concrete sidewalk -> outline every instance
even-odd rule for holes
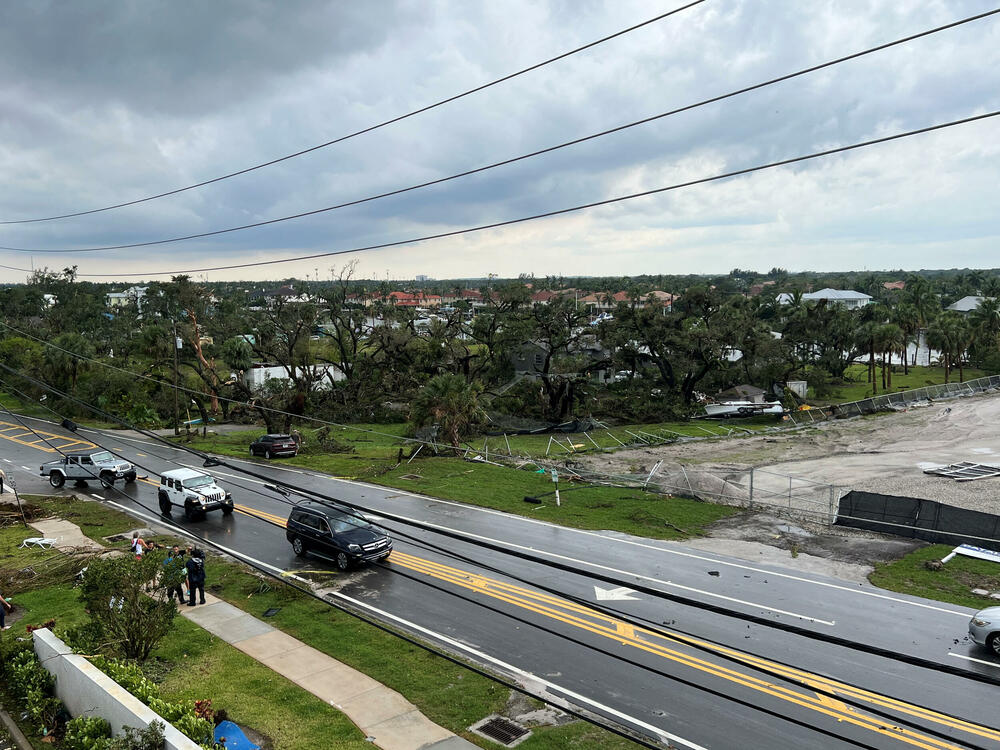
[[[194,607],[180,606],[180,614],[341,711],[357,725],[375,745],[386,750],[476,750],[477,746],[431,722],[401,695],[363,674],[210,594],[206,594],[206,604]]]

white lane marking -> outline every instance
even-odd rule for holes
[[[32,471],[32,468],[31,468],[27,466],[21,465],[21,468],[27,471]]]
[[[127,437],[119,435],[113,435],[103,431],[86,428],[80,428],[79,432],[87,432],[93,434],[102,435],[113,439],[155,446],[163,447],[175,451],[188,453],[184,448],[179,448],[169,444],[169,442],[164,443]]]
[[[410,491],[330,476],[326,474],[313,476],[322,476],[336,482],[341,482],[381,492],[390,491],[398,495],[405,495],[421,500],[461,508],[468,511],[500,516],[512,520],[539,525],[565,532],[595,537],[606,542],[613,542],[704,561],[711,563],[833,589],[892,602],[968,618],[971,612],[962,612],[920,602],[912,601],[876,592],[829,582],[816,580],[773,570],[763,569],[719,558],[715,558],[675,549],[608,536],[592,531],[563,526],[545,521],[418,494]],[[227,456],[230,460],[253,465],[259,464]],[[166,446],[178,452],[183,449]],[[288,471],[285,467],[276,466],[272,467]],[[133,442],[148,442],[132,439]]]
[[[536,683],[563,693],[579,703],[583,703],[648,731],[668,742],[676,742],[695,750],[709,750],[703,746],[694,743],[598,702],[480,651],[465,644],[376,607],[338,592],[330,592],[330,596],[342,599],[357,607],[371,611],[383,618],[397,622],[413,630],[440,641],[482,660],[523,678],[527,684]],[[308,585],[308,581],[285,570],[248,556],[213,541],[212,545],[238,559],[251,562],[288,578],[292,578]],[[156,518],[109,500],[110,505],[117,506],[126,512],[156,523],[164,523],[163,518]],[[198,539],[178,525],[166,523],[183,535],[193,539]],[[568,702],[555,695],[549,695],[550,702],[561,703],[566,707]]]
[[[996,668],[1000,668],[1000,664],[955,653],[949,651],[947,655],[957,658],[989,666]]]
[[[93,493],[90,493],[91,497],[92,497],[98,500],[102,500],[102,502],[105,498],[101,496],[97,495]]]
[[[2,459],[4,462],[11,463],[13,462],[9,459],[5,458]]]
[[[819,586],[835,589],[852,593],[968,618],[974,611],[962,612],[919,602],[911,601],[875,592],[834,583],[816,580],[773,570],[759,568],[719,558],[715,558],[665,547],[608,536],[592,531],[559,525],[545,521],[418,494],[401,489],[327,476],[333,480],[377,491],[409,496],[423,501],[438,503],[481,513],[501,516],[508,519],[543,526],[557,530],[562,533],[569,532],[598,538],[605,542],[613,542],[704,561],[717,565],[722,565]]]
[[[244,476],[245,475],[236,475],[219,471],[211,471],[210,473],[214,476],[222,476],[262,485],[266,485],[266,482]],[[204,467],[178,462],[182,466],[193,469],[200,470]]]
[[[444,526],[401,516],[397,516],[408,521],[422,524],[434,528],[449,531],[469,539],[476,539],[499,545],[520,549],[552,558],[600,569],[622,575],[633,577],[662,585],[681,589],[766,611],[786,615],[819,624],[834,626],[836,621],[829,621],[785,610],[754,602],[733,598],[720,594],[687,586],[629,571],[624,570],[531,547],[449,528]]]
[[[453,648],[461,650],[480,660],[493,664],[522,678],[528,684],[535,683],[565,694],[578,703],[583,703],[635,726],[650,732],[667,742],[679,743],[693,750],[707,750],[707,748],[670,733],[587,697],[564,688],[555,683],[523,670],[458,641],[426,628],[339,592],[330,592],[329,596],[345,600],[354,606],[368,610],[449,645]],[[567,702],[550,693],[547,700],[566,706]]]

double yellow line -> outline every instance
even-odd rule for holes
[[[804,689],[784,686],[677,650],[676,645],[696,645],[737,660],[752,668],[764,669],[840,696],[903,714],[953,730],[1000,742],[1000,732],[980,725],[953,718],[928,709],[844,684],[837,681],[677,633],[652,631],[621,621],[585,606],[544,593],[423,559],[395,550],[389,558],[391,563],[475,592],[659,657],[804,708],[925,750],[962,750],[961,746],[909,729],[889,724],[881,717],[867,715],[828,695],[811,693]]]

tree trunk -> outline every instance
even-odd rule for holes
[[[869,355],[870,382],[872,383],[872,395],[877,395],[877,384],[875,364],[875,352],[874,341],[870,342]]]

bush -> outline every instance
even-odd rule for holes
[[[160,722],[154,721],[146,728],[141,730],[131,727],[124,727],[124,734],[107,742],[108,743],[98,750],[162,750],[164,743],[164,725]]]
[[[91,663],[136,697],[193,741],[200,743],[210,742],[213,732],[212,723],[198,714],[206,715],[206,704],[210,708],[210,701],[198,701],[192,704],[174,703],[161,699],[157,685],[147,678],[138,664],[99,657],[95,657]]]
[[[105,750],[112,735],[110,723],[100,716],[81,716],[71,720],[67,724],[64,739],[64,744],[68,750]]]
[[[41,664],[31,650],[22,650],[3,666],[7,686],[12,694],[17,697],[38,733],[45,734],[56,724],[56,719],[62,709],[62,704],[53,694],[54,678]]]

